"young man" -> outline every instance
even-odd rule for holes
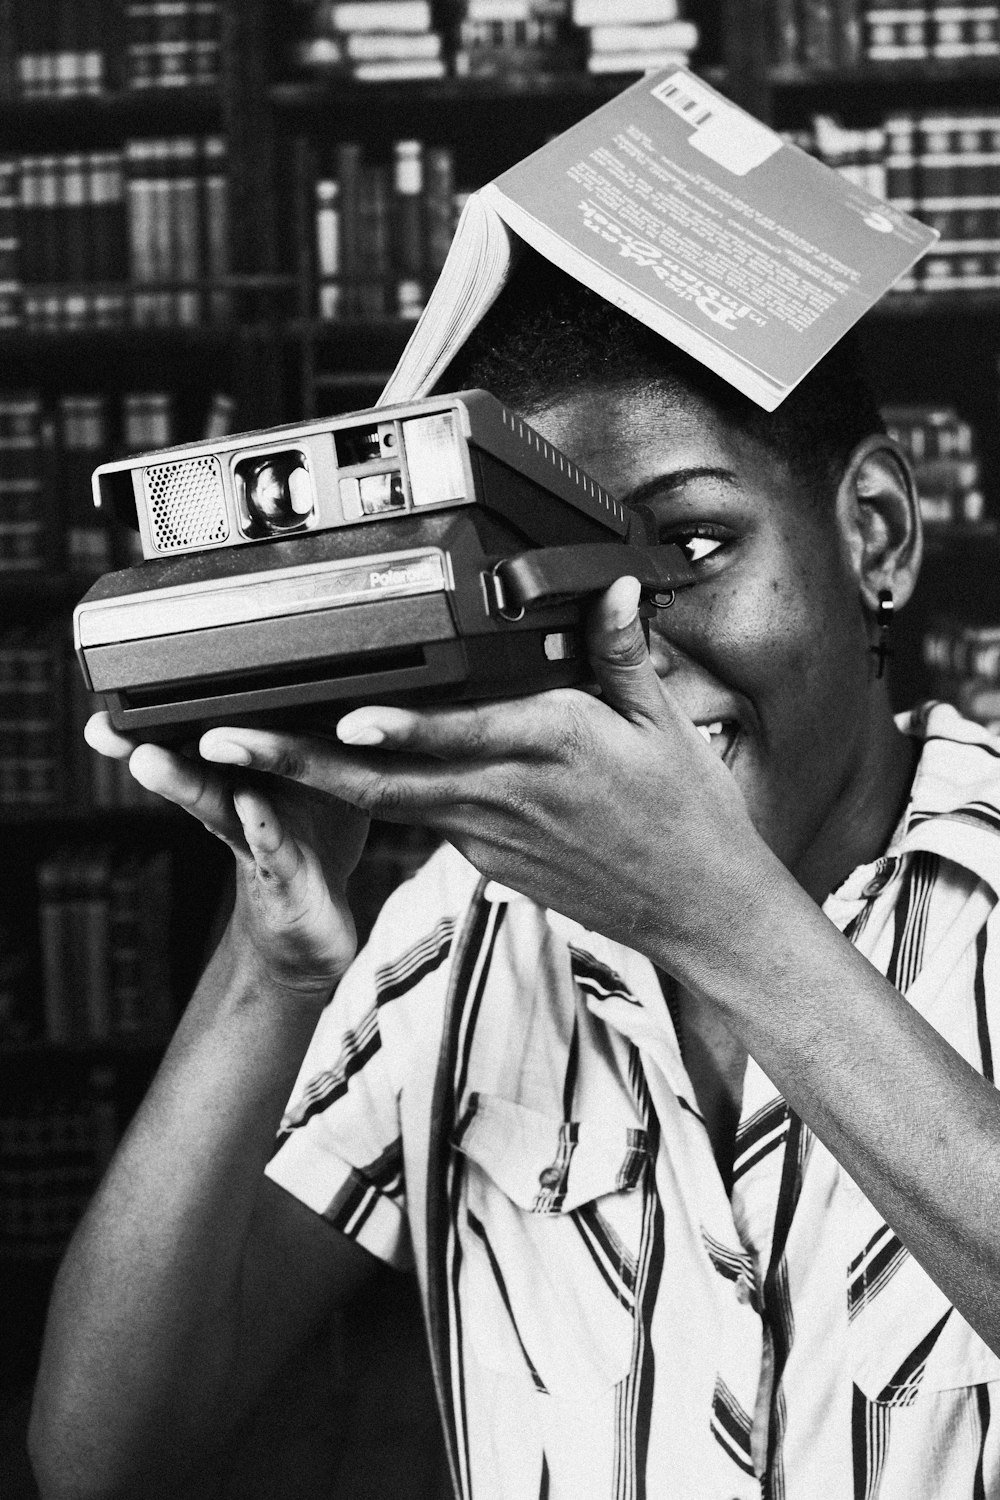
[[[448,384],[485,383],[624,501],[652,506],[663,539],[682,543],[699,576],[655,621],[647,653],[629,579],[594,604],[589,637],[598,692],[574,690],[451,710],[356,709],[328,741],[239,729],[209,732],[197,763],[124,742],[98,719],[90,739],[233,846],[239,874],[235,915],[59,1276],[36,1406],[33,1446],[45,1496],[170,1495],[201,1455],[223,1444],[277,1366],[366,1271],[363,1251],[418,1269],[457,1493],[464,1497],[647,1497],[651,1500],[967,1500],[1000,1493],[1000,1230],[1000,1108],[991,1077],[998,991],[996,893],[1000,888],[1000,746],[944,707],[894,723],[878,645],[888,606],[905,604],[919,570],[919,523],[909,475],[841,348],[770,418],[630,320],[531,258],[471,344]],[[343,885],[362,845],[365,812],[432,825],[449,843],[396,895],[326,1010],[355,946]]]

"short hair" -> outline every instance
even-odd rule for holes
[[[526,246],[505,288],[446,371],[438,390],[484,388],[527,417],[579,390],[630,384],[660,389],[678,404],[699,397],[729,422],[777,454],[816,499],[834,493],[854,446],[868,435],[887,431],[865,374],[855,338],[850,334],[841,339],[772,413],[768,413],[685,352],[588,289]]]

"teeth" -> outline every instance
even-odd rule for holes
[[[700,724],[695,726],[707,743],[711,743],[712,736],[720,735],[723,731],[723,721],[716,721],[708,725]]]

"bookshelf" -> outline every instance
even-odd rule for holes
[[[18,51],[11,6],[0,3],[0,161],[63,162],[35,173],[62,210],[79,187],[65,161],[83,157],[87,206],[101,157],[122,175],[108,278],[88,277],[88,294],[118,296],[120,305],[104,318],[57,307],[49,319],[4,319],[6,281],[33,284],[33,266],[4,262],[4,239],[19,236],[24,221],[11,220],[0,172],[0,479],[37,479],[52,535],[30,568],[0,571],[0,642],[30,649],[36,632],[63,630],[73,604],[94,576],[55,542],[68,514],[58,499],[69,455],[59,438],[60,400],[68,396],[100,397],[104,428],[93,460],[126,451],[135,429],[125,397],[166,396],[170,440],[198,437],[224,401],[234,430],[329,414],[368,404],[378,393],[412,329],[390,285],[377,311],[322,316],[317,183],[333,177],[339,148],[353,142],[378,175],[374,201],[391,206],[397,143],[419,141],[425,155],[447,149],[455,193],[485,181],[613,95],[636,75],[588,72],[583,52],[525,50],[517,69],[488,60],[483,75],[362,83],[342,70],[295,66],[295,25],[306,9],[283,0],[220,0],[212,78],[137,86],[135,68],[175,66],[171,37],[142,31],[155,7],[125,0],[91,8],[99,29],[89,46],[104,56],[101,93],[59,93],[44,80],[76,76],[53,65],[29,98],[18,84],[18,56],[55,57],[71,49],[51,28],[73,5],[36,6],[30,46]],[[142,1093],[159,1055],[161,1038],[107,1037],[54,1044],[42,1023],[43,966],[37,872],[46,860],[109,843],[117,850],[165,849],[175,871],[168,944],[175,1006],[192,986],[225,892],[226,859],[182,819],[116,799],[121,789],[93,790],[94,769],[79,745],[79,689],[74,718],[58,729],[63,789],[38,805],[12,795],[0,808],[0,827],[16,854],[0,880],[0,1092],[13,1101],[6,1119],[26,1122],[39,1171],[68,1118],[89,1120],[90,1178]],[[990,517],[1000,517],[1000,441],[995,416],[1000,379],[1000,277],[995,288],[908,291],[888,297],[866,320],[864,334],[885,400],[953,406],[977,433],[987,519],[933,528],[920,595],[901,621],[896,678],[901,702],[929,690],[920,650],[927,622],[961,598],[963,619],[981,627],[997,623],[1000,544]],[[873,7],[833,0],[681,0],[680,13],[701,29],[694,65],[708,80],[780,130],[803,132],[816,114],[836,115],[846,128],[877,129],[891,112],[999,111],[1000,41],[995,56],[871,59],[858,30],[848,61],[841,48],[804,62],[802,38],[776,46],[776,21],[828,12],[839,25]],[[199,246],[186,263],[146,265],[129,235],[129,193],[136,221],[146,212],[134,143],[195,141],[196,185],[179,196],[200,201]],[[2,1255],[7,1289],[22,1308],[6,1388],[21,1386],[29,1376],[59,1234],[53,1230],[47,1254]],[[384,829],[357,886],[366,926],[380,899],[426,849]],[[37,475],[4,466],[2,402],[10,392],[37,400]],[[199,183],[214,159],[224,195],[225,232],[212,264],[205,246],[212,214]],[[451,53],[461,0],[435,0],[429,15]],[[147,174],[161,199],[184,173],[162,163]],[[96,538],[119,561],[128,556],[128,537]],[[64,631],[54,671],[74,682]],[[81,454],[74,453],[74,515],[79,519]],[[390,253],[384,278],[399,278]]]

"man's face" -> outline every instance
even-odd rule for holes
[[[834,846],[865,793],[876,755],[868,685],[868,640],[860,597],[838,529],[832,496],[828,506],[809,498],[781,460],[697,401],[680,408],[656,392],[621,389],[577,393],[530,420],[620,500],[646,503],[657,519],[661,541],[679,541],[694,564],[699,580],[652,622],[650,646],[654,665],[673,701],[710,739],[741,788],[754,824],[770,846],[793,872]]]

